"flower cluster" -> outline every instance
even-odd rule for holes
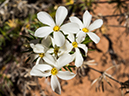
[[[68,66],[70,63],[71,62],[75,61],[75,65],[76,67],[80,67],[82,64],[84,60],[81,52],[80,49],[83,49],[86,57],[87,55],[88,49],[86,45],[82,43],[85,39],[87,35],[88,35],[93,42],[98,43],[100,39],[93,31],[96,29],[101,27],[103,23],[104,22],[100,19],[96,20],[91,24],[90,24],[92,17],[92,15],[87,11],[84,12],[82,20],[83,20],[83,22],[78,18],[74,16],[72,16],[69,18],[70,22],[65,24],[63,24],[63,23],[65,19],[68,14],[68,10],[63,6],[59,6],[56,12],[55,18],[55,22],[49,14],[43,11],[38,13],[37,16],[38,20],[47,26],[40,27],[36,30],[34,36],[41,38],[42,38],[41,42],[39,43],[30,43],[31,48],[32,48],[34,53],[35,53],[36,64],[35,65],[32,69],[30,73],[31,75],[35,76],[46,77],[51,76],[51,86],[52,90],[59,94],[61,94],[61,88],[58,78],[65,80],[68,80],[74,78],[76,75],[77,74],[67,70],[65,71],[61,70],[64,66]]]

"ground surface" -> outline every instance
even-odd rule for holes
[[[120,85],[117,83],[111,80],[109,80],[112,85],[112,87],[105,83],[104,85],[105,89],[105,92],[99,91],[95,92],[95,88],[96,82],[91,88],[91,85],[92,81],[100,76],[100,74],[96,72],[92,71],[90,71],[89,74],[90,77],[86,76],[81,78],[82,81],[80,83],[80,78],[75,78],[66,82],[67,81],[62,81],[61,83],[62,87],[62,91],[60,96],[121,96]],[[117,54],[118,58],[115,60],[116,64],[120,64],[117,69],[117,71],[115,75],[114,74],[114,78],[120,81],[124,81],[128,80],[129,70],[129,48],[128,46],[129,42],[129,35],[128,35],[124,32],[125,30],[125,28],[121,27],[108,27],[108,28],[105,34],[108,35],[112,42],[112,46],[115,53]],[[97,48],[102,51],[101,52],[97,51],[91,51],[87,54],[99,64],[96,66],[91,66],[101,71],[103,71],[105,70],[113,64],[111,58],[111,57],[108,51],[109,44],[108,40],[104,37],[100,31],[98,29],[97,33],[100,38],[101,38],[99,43],[97,44]],[[111,4],[110,5],[106,3],[107,4],[98,4],[98,6],[95,10],[94,9],[95,13],[102,15],[112,15],[114,10],[113,7],[115,5]],[[48,90],[50,94],[47,96],[59,96],[51,90],[50,85],[49,86],[48,82],[44,82],[44,79],[39,79],[39,81],[41,85],[43,90]],[[110,25],[118,25],[118,22],[116,17],[108,17],[107,20],[107,24]],[[39,96],[39,94],[36,90],[35,92],[31,93],[35,96]],[[120,62],[123,61],[125,62],[125,66],[123,63]],[[114,71],[111,71],[108,73],[112,73]],[[125,96],[129,96],[129,94],[128,94]]]

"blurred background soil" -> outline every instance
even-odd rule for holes
[[[116,70],[116,72],[114,76],[114,78],[122,82],[123,81],[125,81],[129,79],[129,46],[128,48],[129,40],[129,35],[127,35],[126,30],[124,27],[120,26],[118,21],[119,17],[113,16],[115,17],[109,17],[105,18],[108,19],[103,23],[107,24],[108,27],[103,27],[106,28],[102,30],[104,30],[104,34],[97,30],[97,33],[100,38],[101,38],[99,43],[96,46],[98,50],[88,52],[89,57],[94,60],[99,65],[95,66],[93,65],[92,67],[97,69],[101,71],[103,71],[112,66],[114,61],[116,64],[120,64],[117,69],[117,70],[115,69],[107,72],[111,74]],[[88,74],[88,76],[82,77],[77,77],[71,80],[67,81],[61,81],[62,89],[62,91],[61,96],[121,96],[121,94],[120,85],[117,83],[111,80],[108,80],[111,82],[112,86],[113,87],[109,86],[105,81],[104,85],[105,89],[104,93],[102,90],[96,92],[95,86],[96,88],[96,82],[92,87],[91,85],[93,80],[99,77],[100,75],[100,74],[91,70]],[[101,16],[101,15],[105,16],[112,15],[114,11],[114,8],[115,4],[107,4],[103,3],[98,5],[96,9],[94,9],[94,11],[96,14]],[[109,40],[106,39],[105,36],[102,35],[107,34],[110,39],[112,43],[112,47],[114,51],[114,55],[115,53],[117,57],[116,58],[112,60],[111,57],[109,50]],[[53,96],[60,96],[52,92],[49,85],[43,83],[44,81],[44,79],[38,79],[42,87],[43,85],[43,89],[49,88],[47,89],[51,90]],[[125,95],[128,96],[129,96],[129,94]],[[124,25],[124,24],[125,23],[121,24]],[[101,0],[103,1],[105,0]],[[115,25],[117,26],[114,26]]]
[[[16,38],[11,39],[13,43],[7,43],[11,41],[6,40],[7,44],[6,46],[1,45],[3,48],[1,52],[0,53],[0,65],[1,70],[0,73],[1,79],[0,77],[1,88],[0,92],[1,94],[0,96],[59,96],[58,94],[54,93],[51,89],[49,80],[44,78],[30,77],[29,73],[33,65],[29,63],[26,64],[26,62],[28,55],[27,53],[19,54],[20,52],[24,50],[24,45],[26,41],[23,37],[22,39],[20,35],[29,34],[28,30],[26,30],[27,28],[34,31],[34,27],[31,27],[31,22],[34,26],[33,22],[40,22],[35,20],[37,12],[41,11],[42,10],[46,11],[51,12],[52,10],[49,11],[48,7],[53,7],[55,8],[60,5],[64,5],[71,10],[69,10],[69,13],[72,9],[72,3],[69,2],[73,0],[71,0],[66,4],[67,0],[59,1],[52,1],[51,5],[50,3],[51,0],[45,1],[41,1],[37,2],[32,0],[28,0],[28,4],[27,9],[29,5],[31,12],[28,9],[24,15],[26,16],[18,15],[14,17],[17,18],[19,16],[21,20],[22,20],[19,24],[19,36]],[[116,7],[114,7],[120,4],[116,3],[107,3],[108,0],[94,0],[93,1],[92,3],[87,3],[88,7],[84,7],[82,11],[79,12],[79,8],[74,8],[74,13],[75,15],[79,15],[80,17],[81,18],[84,11],[88,9],[93,16],[93,20],[95,20],[99,18],[103,19],[104,23],[102,27],[100,29],[96,30],[96,34],[100,37],[100,41],[99,43],[95,45],[94,43],[89,43],[88,46],[91,49],[96,49],[88,52],[88,56],[85,60],[94,60],[98,64],[96,65],[88,65],[100,71],[105,71],[105,70],[113,65],[117,66],[106,73],[112,74],[115,79],[121,81],[119,82],[123,82],[129,80],[129,46],[128,48],[129,40],[129,34],[128,36],[129,30],[128,31],[129,25],[128,26],[129,21],[128,17],[129,7],[129,1],[123,0],[116,0],[116,2],[121,1],[127,1],[125,2],[127,9],[121,8],[121,12],[118,10],[115,11]],[[77,76],[71,80],[66,81],[60,80],[61,85],[62,87],[62,91],[60,96],[122,96],[120,85],[114,81],[108,78],[107,78],[110,82],[112,86],[112,87],[107,84],[108,83],[104,81],[104,93],[101,89],[96,91],[96,86],[97,82],[91,86],[92,82],[102,74],[95,72],[95,71],[90,69],[91,70],[87,70],[87,72],[86,76]],[[23,20],[29,15],[25,15],[29,12],[31,13],[29,14],[35,14],[35,16],[31,16],[29,17],[34,18],[35,21],[25,20],[27,21]],[[2,62],[5,60],[6,56],[12,54],[13,54],[13,60],[12,58],[7,62]],[[83,4],[85,2],[83,1],[89,2],[93,0],[79,0],[79,4]],[[9,20],[13,17],[9,17],[8,19],[4,21],[4,23]],[[8,81],[4,81],[3,77],[6,77]],[[11,27],[10,31],[6,32],[10,32],[15,29]],[[20,15],[24,10],[22,8],[21,13],[18,11]],[[1,39],[3,35],[2,32],[0,33]],[[17,2],[21,3],[25,3],[18,0]],[[1,22],[1,28],[5,28],[3,26]],[[32,5],[34,8],[34,10],[31,9]],[[123,89],[123,93],[127,92]],[[10,52],[7,53],[6,49]],[[1,13],[2,11],[2,7],[0,7],[1,9]],[[55,14],[56,13],[52,13],[51,15]],[[43,7],[40,9],[41,5]],[[18,7],[19,9],[23,7]],[[13,11],[9,11],[13,13],[14,15]],[[74,14],[70,14],[69,14],[70,16]],[[124,95],[129,96],[129,94]],[[14,9],[16,5],[14,5]],[[22,21],[26,21],[23,23]],[[36,28],[38,27],[40,26],[36,26]],[[11,2],[12,0],[8,1]],[[9,45],[9,48],[5,48],[8,47]],[[12,52],[9,51],[13,50]],[[54,3],[57,2],[59,3]],[[100,3],[95,3],[98,2]],[[2,2],[1,5],[3,4]],[[7,83],[10,82],[12,83]],[[14,87],[11,86],[13,85]]]

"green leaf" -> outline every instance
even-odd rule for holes
[[[67,71],[69,70],[64,66],[63,68]]]
[[[70,54],[73,54],[74,52],[75,51],[71,51]]]
[[[29,29],[27,29],[28,32],[32,34],[34,34],[34,31],[33,31]]]
[[[95,51],[95,49],[88,49],[88,51]]]
[[[70,67],[69,66],[68,68],[71,73],[72,71]]]
[[[83,41],[83,44],[87,44],[93,41],[91,40],[86,40],[88,41]]]
[[[74,65],[68,65],[68,67],[77,67]]]
[[[86,35],[86,37],[84,41],[81,43],[86,44],[87,44],[93,41],[88,37],[90,36]]]

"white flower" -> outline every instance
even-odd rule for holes
[[[72,42],[71,47],[74,48],[75,48],[75,53],[73,54],[73,58],[75,58],[75,65],[78,67],[82,65],[84,60],[83,59],[83,58],[79,49],[80,48],[84,50],[85,54],[86,55],[87,55],[88,49],[85,44],[81,44],[81,41],[77,40],[79,41],[75,40],[75,38],[73,34],[69,34],[68,37],[68,39]]]
[[[30,47],[32,48],[34,53],[36,53],[34,57],[34,59],[38,58],[36,62],[36,65],[40,63],[38,62],[43,62],[43,60],[47,61],[50,56],[51,55],[47,53],[48,47],[50,46],[51,42],[50,41],[50,37],[46,37],[48,38],[43,39],[41,43],[42,44],[36,44],[30,43]],[[34,55],[33,53],[32,55]]]
[[[81,39],[82,42],[85,38],[86,37],[86,33],[91,39],[92,40],[96,43],[97,43],[101,40],[100,39],[95,33],[91,32],[92,31],[96,29],[101,27],[103,23],[104,22],[100,19],[96,20],[90,25],[91,19],[92,19],[92,15],[89,15],[91,14],[87,11],[85,11],[85,13],[83,15],[83,24],[80,19],[74,16],[70,17],[70,21],[78,24],[79,25],[81,30],[79,31],[81,32],[78,32],[76,37],[78,38],[76,39]]]
[[[38,37],[47,37],[50,33],[54,32],[53,34],[54,40],[57,46],[61,46],[63,45],[65,41],[65,37],[64,36],[61,32],[61,31],[65,34],[73,33],[77,33],[79,31],[79,27],[78,24],[74,23],[69,23],[62,25],[61,25],[65,19],[68,13],[68,11],[65,7],[61,6],[57,9],[55,19],[55,23],[54,21],[49,14],[43,11],[38,13],[37,16],[37,17],[41,23],[42,22],[44,24],[49,25],[47,26],[38,28],[35,33],[34,35]]]
[[[69,53],[71,50],[72,49],[70,45],[69,47],[69,41],[67,40],[66,39],[64,45],[59,47],[57,46],[56,45],[53,38],[51,38],[53,48],[51,48],[46,52],[51,53],[53,53],[54,56],[60,56],[65,53]]]
[[[31,75],[36,76],[46,77],[51,76],[51,86],[52,90],[59,94],[61,94],[61,87],[57,77],[58,77],[64,80],[68,80],[73,78],[77,75],[72,72],[66,71],[61,71],[60,69],[64,66],[71,62],[72,58],[71,55],[67,54],[64,54],[58,58],[58,60],[53,59],[55,58],[52,59],[52,56],[49,60],[49,62],[46,62],[49,64],[41,64],[35,65],[32,69],[30,73]]]

